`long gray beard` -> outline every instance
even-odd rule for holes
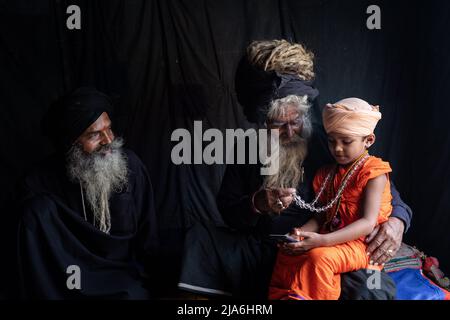
[[[303,177],[302,166],[304,160],[307,154],[307,146],[308,140],[296,135],[293,141],[286,145],[279,144],[279,169],[277,173],[273,175],[266,175],[263,184],[264,188],[296,188]]]
[[[109,233],[111,226],[111,220],[109,204],[110,195],[114,192],[119,192],[126,188],[128,180],[127,178],[128,172],[126,156],[122,149],[123,141],[121,138],[117,138],[108,145],[100,147],[99,149],[89,154],[83,151],[81,146],[77,145],[73,146],[69,152],[67,158],[67,170],[69,178],[75,182],[79,182],[85,191],[87,202],[94,215],[94,227],[97,227],[101,232]],[[112,152],[108,154],[103,153],[108,150]]]

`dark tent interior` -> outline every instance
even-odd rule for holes
[[[162,249],[167,262],[165,279],[169,285],[176,284],[177,264],[183,244],[184,231],[196,221],[207,220],[219,225],[224,223],[214,202],[226,165],[174,165],[171,160],[171,134],[177,127],[192,130],[194,121],[201,120],[204,128],[235,128],[248,126],[235,92],[236,71],[248,45],[252,40],[285,39],[304,44],[315,54],[316,87],[321,91],[314,112],[317,119],[323,105],[350,96],[361,97],[380,106],[384,117],[376,129],[377,141],[371,152],[389,161],[393,169],[392,177],[404,201],[413,209],[413,221],[404,241],[439,259],[442,271],[450,273],[450,134],[449,126],[450,110],[444,103],[450,98],[450,40],[450,2],[437,0],[415,3],[410,1],[322,0],[103,0],[69,0],[0,1],[0,131],[2,139],[0,154],[0,202],[2,222],[12,213],[6,209],[14,186],[34,163],[53,152],[51,145],[41,133],[39,121],[54,99],[77,87],[91,85],[114,97],[117,103],[114,121],[114,130],[125,138],[127,146],[141,158],[149,171],[154,189]],[[381,9],[381,30],[369,30],[366,25],[368,5],[377,4]],[[74,4],[81,8],[81,29],[68,30],[66,7]]]

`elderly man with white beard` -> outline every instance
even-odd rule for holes
[[[243,60],[237,73],[236,89],[239,101],[244,107],[244,112],[248,120],[259,127],[278,130],[280,146],[278,173],[262,177],[260,173],[261,164],[228,165],[222,183],[217,199],[217,205],[228,226],[217,226],[204,221],[193,226],[187,233],[181,276],[178,286],[182,290],[202,295],[231,296],[238,298],[266,299],[268,287],[277,251],[277,243],[270,238],[269,234],[285,234],[302,225],[311,218],[311,212],[296,205],[293,196],[296,192],[307,204],[314,200],[312,181],[316,170],[323,165],[333,161],[327,147],[327,140],[323,127],[311,120],[311,107],[319,92],[313,86],[313,55],[300,44],[293,44],[283,40],[255,41],[247,48],[247,57]],[[390,219],[374,231],[367,239],[374,263],[383,263],[395,254],[394,250],[387,251],[385,247],[399,248],[404,230],[408,228],[411,218],[411,209],[402,201],[395,187],[391,189],[393,212]],[[372,271],[359,270],[341,275],[342,288],[341,299],[394,299],[396,286],[386,273],[380,273],[380,287],[369,288],[367,284]],[[287,254],[298,255],[303,253],[293,244],[287,243],[279,248]]]
[[[123,140],[114,136],[111,120],[112,104],[109,97],[92,88],[79,88],[52,106],[43,121],[45,131],[54,143],[57,150],[56,154],[45,160],[25,178],[18,235],[19,242],[18,246],[20,293],[23,298],[46,299],[146,299],[152,297],[152,290],[148,275],[152,272],[150,267],[154,264],[158,245],[152,187],[146,168],[133,152],[123,147]]]

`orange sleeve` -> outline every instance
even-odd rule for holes
[[[369,180],[378,177],[378,176],[392,172],[392,170],[389,163],[382,160],[382,159],[375,157],[370,157],[366,162],[363,167],[359,172],[357,182],[360,186],[364,188]]]
[[[379,158],[374,157],[370,157],[364,165],[358,176],[358,180],[357,182],[361,188],[365,188],[369,180],[379,176],[385,174],[392,172],[392,170],[388,162],[386,162]],[[391,203],[392,199],[392,194],[391,196],[389,177],[388,178],[388,182],[385,187],[384,191],[382,195],[381,203],[380,212],[378,219],[378,224],[382,223],[386,221],[390,215],[392,211],[392,207]]]

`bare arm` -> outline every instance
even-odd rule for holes
[[[376,225],[381,203],[381,199],[383,191],[387,182],[387,178],[386,175],[382,175],[370,180],[369,180],[365,188],[365,191],[363,205],[362,217],[354,222],[343,228],[334,232],[324,235],[324,243],[326,246],[330,246],[351,241],[370,234]]]
[[[375,228],[367,237],[366,242],[368,245],[367,251],[370,256],[372,261],[375,264],[382,264],[390,260],[396,253],[400,247],[403,239],[403,235],[409,227],[412,216],[412,212],[408,205],[403,202],[391,179],[391,193],[393,198],[392,201],[393,210],[388,220]]]

